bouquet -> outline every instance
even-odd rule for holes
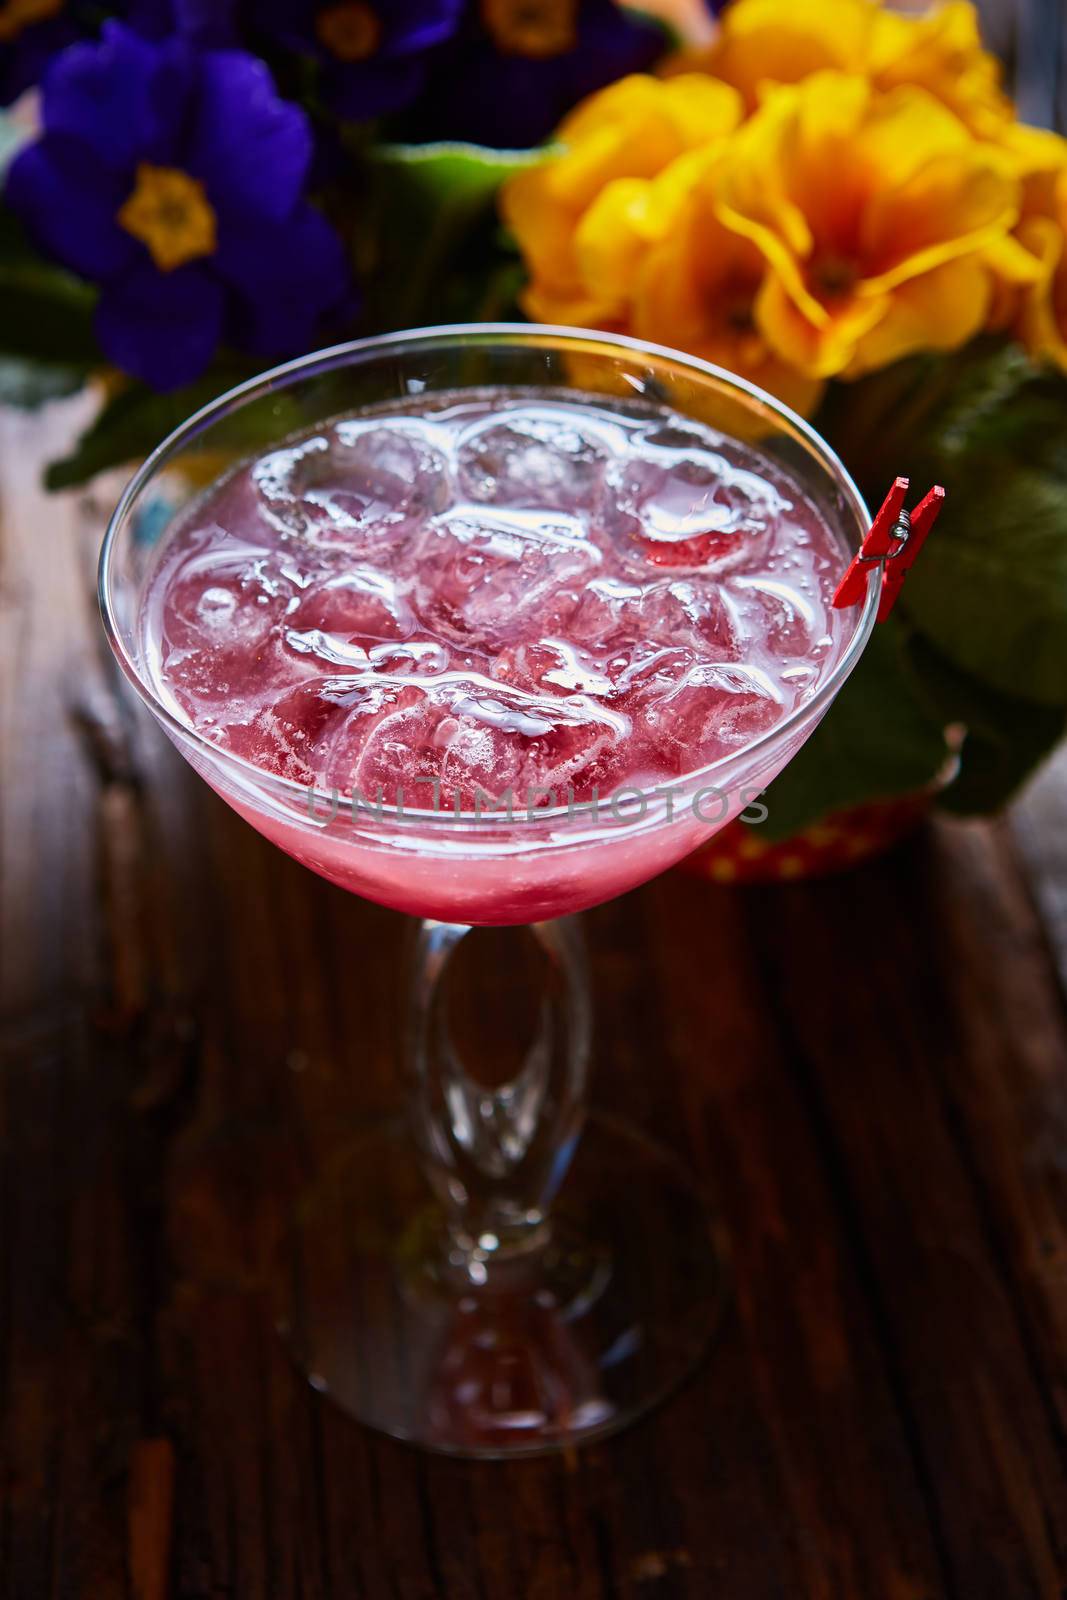
[[[515,317],[621,331],[697,354],[751,379],[814,420],[875,504],[898,472],[949,486],[948,508],[897,606],[814,737],[773,786],[763,833],[782,839],[843,809],[936,792],[938,805],[965,813],[996,809],[1064,732],[1067,702],[1067,140],[1019,123],[966,0],[907,17],[869,0],[732,0],[715,26],[701,0],[669,6],[685,27],[599,0],[135,0],[126,5],[13,0],[0,5],[0,102],[16,106],[0,123],[0,399],[30,405],[93,381],[102,403],[93,424],[47,478],[58,489],[141,455],[200,404],[271,361],[357,334],[436,322]]]

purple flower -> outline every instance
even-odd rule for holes
[[[457,30],[465,0],[257,0],[252,14],[258,32],[292,52],[314,58],[318,62],[323,99],[340,117],[363,121],[386,114],[410,104],[424,85],[430,55]]]
[[[350,292],[342,242],[327,221],[304,197],[313,141],[304,113],[279,98],[265,65],[247,53],[231,50],[194,51],[183,37],[152,44],[119,22],[110,22],[98,43],[74,45],[50,70],[43,91],[44,135],[18,155],[10,168],[5,197],[42,250],[101,286],[96,335],[110,360],[159,390],[177,387],[201,374],[222,341],[270,357],[313,345],[322,317],[338,310]]]
[[[474,0],[462,31],[438,59],[416,119],[419,137],[465,140],[500,147],[519,148],[541,143],[577,101],[621,76],[649,68],[664,51],[667,36],[659,24],[626,12],[613,0]]]
[[[235,0],[130,0],[123,10],[129,25],[146,37],[159,40],[173,34],[180,34],[201,47],[226,48],[239,43]]]

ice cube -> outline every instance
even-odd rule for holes
[[[692,668],[669,692],[648,697],[642,709],[641,722],[665,752],[673,751],[678,774],[689,772],[749,743],[772,728],[785,711],[784,695],[769,676],[754,667],[730,663],[702,663]]]
[[[282,570],[276,554],[228,537],[212,548],[197,547],[172,570],[160,608],[161,661],[168,681],[181,703],[225,701],[276,681],[283,668],[280,638],[283,621],[296,589]]]
[[[597,550],[573,524],[519,519],[470,510],[433,519],[420,536],[413,588],[414,605],[419,618],[427,630],[457,642],[492,648],[543,618],[550,619],[557,585],[584,580],[601,559]]]
[[[575,644],[563,639],[550,638],[521,642],[506,646],[495,655],[491,667],[493,677],[521,688],[546,693],[577,693],[596,696],[612,695],[614,688],[612,678],[602,669],[594,655]]]
[[[490,809],[510,791],[514,808],[541,807],[552,802],[548,790],[563,804],[569,787],[588,788],[611,754],[626,722],[577,695],[560,702],[528,693],[475,674],[447,673],[439,681],[410,684],[409,697],[377,721],[362,740],[351,765],[351,782],[369,800],[382,788],[387,801],[399,786],[404,806],[426,809],[461,810]]]
[[[644,585],[639,599],[633,609],[637,638],[667,645],[687,644],[717,660],[737,659],[743,652],[742,637],[737,615],[721,585],[715,581],[704,581],[697,575],[691,578],[677,578]]]
[[[631,582],[616,577],[596,578],[581,589],[556,596],[552,616],[558,634],[597,656],[640,641],[657,645],[688,645],[717,659],[738,657],[742,650],[737,619],[719,583],[694,578],[658,579],[652,582]]]
[[[318,675],[261,704],[247,720],[231,722],[223,731],[221,742],[234,753],[286,779],[305,784],[324,782],[330,749],[350,718],[353,695],[345,680]]]
[[[817,640],[825,635],[827,628],[826,612],[819,598],[811,592],[804,594],[795,584],[769,577],[739,574],[726,585],[742,607],[746,631],[752,639],[767,648],[777,657],[805,657],[811,654]]]
[[[486,681],[471,680],[470,684],[457,683],[451,694],[450,712],[455,725],[443,724],[441,734],[448,730],[440,767],[442,803],[471,810],[479,792],[498,798],[511,790],[516,808],[527,810],[565,802],[569,788],[584,795],[604,772],[619,737],[628,727],[626,719],[608,713],[587,697],[576,695],[557,700]]]
[[[599,502],[610,449],[605,438],[583,423],[579,413],[570,416],[557,407],[550,411],[531,406],[511,409],[504,420],[494,417],[470,427],[461,437],[458,448],[458,478],[461,492],[473,501],[508,508],[540,508],[574,515],[591,513]]]
[[[721,572],[748,558],[765,545],[778,519],[790,506],[774,483],[733,463],[724,451],[714,447],[714,436],[656,424],[635,438],[626,453],[611,463],[607,470],[604,521],[607,532],[634,562],[681,568],[713,567]]]
[[[410,809],[433,809],[434,782],[439,776],[439,758],[434,746],[434,735],[443,712],[428,700],[423,687],[414,685],[408,697],[397,700],[380,716],[357,715],[346,730],[346,737],[336,747],[331,768],[333,779],[344,791],[353,793],[369,804],[401,805]]]
[[[645,592],[644,585],[613,577],[598,577],[579,587],[561,591],[555,598],[551,610],[551,623],[567,638],[588,647],[592,651],[619,638],[635,638],[640,628],[640,604]]]
[[[646,641],[641,641],[609,656],[605,663],[605,673],[611,685],[608,698],[624,701],[628,708],[641,704],[649,705],[670,692],[699,664],[692,649],[681,645],[661,645]]]
[[[251,472],[266,516],[282,532],[321,548],[357,551],[409,534],[422,519],[447,503],[449,488],[446,460],[423,423],[400,417],[386,424],[364,419],[340,422],[333,429],[273,452],[256,463]]]
[[[290,626],[298,630],[317,628],[347,639],[393,640],[408,637],[415,625],[414,616],[396,579],[369,566],[357,566],[306,587],[287,619]]]

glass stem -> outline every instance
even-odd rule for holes
[[[549,1209],[567,1171],[584,1119],[591,1022],[584,940],[575,918],[529,925],[548,962],[548,982],[540,1004],[535,1036],[514,1078],[491,1088],[469,1072],[451,1042],[445,999],[448,961],[470,929],[463,925],[424,921],[418,933],[410,998],[407,1046],[411,1116],[424,1171],[445,1212],[448,1265],[472,1286],[484,1286],[519,1261],[543,1249],[550,1235]]]

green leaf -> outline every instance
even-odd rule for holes
[[[10,214],[0,211],[0,354],[88,368],[102,360],[92,325],[98,292],[93,287],[41,256],[30,244],[19,224]]]
[[[816,731],[771,786],[766,799],[768,818],[762,829],[768,839],[783,839],[832,812],[870,801],[912,793],[934,781],[947,756],[943,720],[924,696],[910,659],[905,632],[893,619],[876,627],[860,661]]]
[[[957,770],[950,784],[939,793],[939,805],[960,815],[987,813],[1003,807],[1065,731],[1067,712],[1063,707],[1045,707],[1019,697],[1000,694],[958,668],[923,636],[912,636],[910,653],[923,695],[945,725],[966,729],[959,752]]]
[[[504,150],[460,142],[437,142],[425,144],[388,144],[379,146],[373,153],[372,159],[376,165],[422,193],[435,208],[462,205],[483,205],[492,200],[502,183],[520,171],[543,162],[550,152],[545,148],[530,150]]]
[[[1002,694],[1018,696],[1048,706],[1067,706],[1067,481],[1027,466],[968,462],[969,479],[951,490],[940,522],[909,577],[902,603],[918,627],[953,663]]]
[[[53,491],[81,485],[103,470],[141,459],[195,411],[224,391],[229,384],[210,374],[194,384],[167,394],[158,394],[138,383],[130,383],[109,398],[90,426],[81,436],[71,454],[50,464],[45,473],[45,486]]]
[[[919,355],[855,383],[832,385],[817,421],[854,473],[870,504],[877,504],[898,472],[911,476],[915,499],[935,480],[947,488],[946,506],[905,587],[894,620],[902,636],[908,635],[913,685],[937,721],[965,728],[957,776],[942,797],[946,807],[968,812],[998,808],[1062,735],[1067,708],[1067,377],[1035,363],[1018,347],[983,339],[953,355]],[[866,774],[866,795],[857,770],[853,787],[857,798],[875,798],[893,777],[893,792],[904,792],[910,769],[901,753],[899,774],[887,772],[884,752],[858,747],[857,759]],[[854,682],[882,665],[875,654],[883,628],[878,630]],[[821,730],[797,762],[806,763],[818,753]],[[840,711],[835,705],[823,726],[833,733]],[[828,788],[824,810],[837,802]]]
[[[368,286],[367,323],[375,329],[415,326],[448,317],[478,317],[494,255],[501,255],[494,204],[501,185],[517,172],[545,160],[545,151],[502,151],[458,142],[421,145],[382,145],[372,152],[366,167],[367,189],[353,248],[361,278]]]

